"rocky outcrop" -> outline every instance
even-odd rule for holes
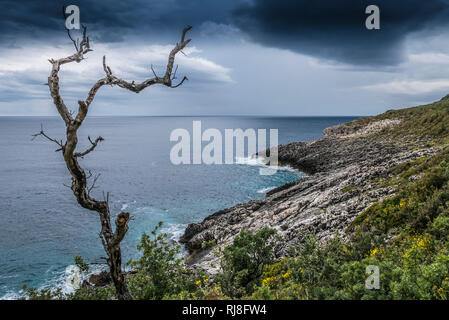
[[[106,271],[103,271],[98,274],[92,274],[89,278],[89,283],[97,287],[102,287],[110,284],[112,281],[110,274]]]
[[[234,237],[243,229],[255,231],[266,226],[276,229],[288,244],[277,252],[281,256],[286,254],[286,248],[300,241],[305,232],[313,233],[319,240],[325,240],[337,234],[346,237],[345,231],[354,219],[372,204],[395,193],[394,188],[382,186],[380,180],[389,176],[389,169],[398,164],[423,156],[427,156],[437,153],[438,147],[418,149],[405,144],[393,144],[386,137],[388,133],[401,120],[392,119],[382,122],[358,122],[336,126],[326,129],[323,138],[309,143],[299,142],[278,146],[279,162],[297,169],[308,175],[296,181],[280,187],[269,192],[264,200],[251,201],[217,212],[206,218],[200,223],[193,223],[188,226],[181,240],[192,255],[188,260],[188,264],[202,269],[212,274],[218,271],[219,262],[212,248],[205,247],[204,243],[216,243],[217,247],[231,243]]]
[[[90,275],[88,281],[85,280],[83,283],[83,287],[93,287],[91,286],[98,287],[104,287],[109,285],[112,284],[112,280],[111,276],[109,272],[105,270],[101,271],[101,272],[93,274]],[[124,272],[124,275],[127,276],[136,274],[136,271],[131,270],[131,271]]]

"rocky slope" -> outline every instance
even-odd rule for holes
[[[206,218],[200,223],[189,224],[181,240],[192,254],[188,260],[189,264],[213,274],[218,271],[219,262],[215,252],[216,248],[229,244],[238,233],[244,229],[255,231],[266,226],[276,229],[287,243],[277,251],[280,256],[285,255],[289,245],[299,242],[305,231],[313,233],[319,240],[324,240],[338,233],[344,237],[347,236],[346,229],[356,217],[374,203],[395,193],[392,187],[381,184],[382,179],[388,178],[391,168],[403,162],[437,153],[440,147],[427,145],[429,139],[412,135],[398,139],[394,135],[410,126],[405,114],[392,111],[379,116],[361,119],[326,129],[323,138],[309,143],[299,142],[278,146],[280,164],[292,166],[308,175],[295,182],[287,184],[269,192],[264,200],[251,201],[217,212]],[[213,242],[214,246],[204,246]]]

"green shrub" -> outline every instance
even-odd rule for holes
[[[65,299],[65,297],[63,293],[61,288],[53,289],[55,290],[49,289],[44,289],[28,288],[26,284],[24,284],[22,290],[23,288],[24,293],[20,300],[61,300]]]
[[[247,294],[252,294],[254,285],[259,285],[262,274],[265,266],[274,263],[274,248],[276,231],[266,227],[254,233],[245,230],[241,231],[239,235],[235,237],[233,243],[225,248],[222,253],[221,264],[222,272],[216,278],[222,285],[223,292],[230,297],[241,297]]]
[[[75,256],[74,259],[75,264],[80,270],[80,272],[85,273],[87,273],[89,270],[89,266],[84,260],[81,256]]]
[[[439,216],[433,221],[433,228],[435,232],[436,232],[438,236],[443,237],[447,236],[449,233],[449,217],[447,216],[441,216],[443,215]]]
[[[82,287],[78,289],[73,293],[66,296],[65,299],[72,300],[116,300],[115,291],[115,287],[111,285],[104,287],[93,287],[89,286],[85,287]]]
[[[136,273],[128,277],[129,288],[132,295],[135,299],[141,299],[145,300],[154,299],[160,299],[177,294],[183,291],[189,291],[193,292],[195,289],[196,275],[183,264],[183,260],[180,249],[180,246],[169,240],[167,234],[158,232],[163,223],[161,221],[151,233],[151,236],[145,233],[142,235],[141,242],[137,247],[142,254],[140,258],[136,260],[131,260],[127,263]]]

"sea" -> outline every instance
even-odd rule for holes
[[[101,135],[104,139],[93,152],[80,159],[80,164],[98,180],[91,194],[100,200],[108,194],[112,215],[122,211],[130,212],[132,217],[127,235],[122,243],[123,261],[138,257],[137,245],[143,233],[152,231],[159,221],[163,221],[163,230],[174,240],[178,239],[189,223],[198,222],[216,211],[254,199],[262,199],[269,190],[300,178],[304,175],[290,167],[280,167],[274,175],[260,175],[260,169],[263,164],[248,157],[248,161],[237,161],[233,164],[172,164],[170,153],[176,142],[170,141],[172,131],[180,128],[192,132],[193,121],[201,121],[202,129],[218,129],[224,135],[225,129],[278,129],[278,144],[300,141],[311,141],[322,137],[322,131],[327,127],[350,121],[356,117],[177,117],[165,117],[88,117],[79,131],[79,150],[89,147],[88,135],[93,139]],[[105,255],[98,235],[100,230],[98,215],[79,206],[69,187],[72,181],[56,144],[40,136],[33,139],[32,135],[39,132],[43,128],[48,136],[60,140],[64,139],[65,128],[61,119],[57,117],[0,117],[0,299],[16,299],[23,294],[22,288],[25,283],[28,288],[62,288],[64,292],[73,292],[74,256],[81,256],[92,265],[92,273],[102,269]]]

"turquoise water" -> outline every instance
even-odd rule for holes
[[[259,167],[239,164],[229,165],[173,165],[170,161],[170,150],[175,143],[168,140],[173,129],[182,128],[192,131],[192,120],[201,120],[203,129],[216,128],[220,130],[237,128],[278,129],[280,144],[296,141],[308,141],[322,137],[323,128],[354,119],[349,117],[286,118],[220,117],[93,117],[87,119],[80,132],[80,143],[87,147],[87,134],[94,138],[100,134],[106,140],[93,152],[80,161],[85,168],[101,174],[93,194],[101,199],[103,191],[110,192],[110,201],[112,212],[117,213],[121,210],[129,211],[133,217],[123,244],[124,261],[136,255],[136,246],[142,233],[150,231],[159,221],[163,221],[165,230],[174,238],[179,237],[188,223],[201,221],[206,216],[218,210],[252,199],[261,199],[269,189],[300,178],[302,174],[286,168],[271,176],[259,176]],[[96,214],[79,207],[70,189],[63,185],[70,185],[70,178],[60,153],[54,153],[56,145],[43,139],[31,140],[31,135],[39,130],[42,123],[48,135],[63,139],[64,128],[62,121],[55,117],[32,118],[16,117],[0,117],[0,213],[2,221],[0,225],[0,298],[15,298],[25,282],[30,287],[66,286],[67,267],[73,264],[73,256],[80,255],[90,262],[100,262],[104,254],[99,238],[99,220]]]

